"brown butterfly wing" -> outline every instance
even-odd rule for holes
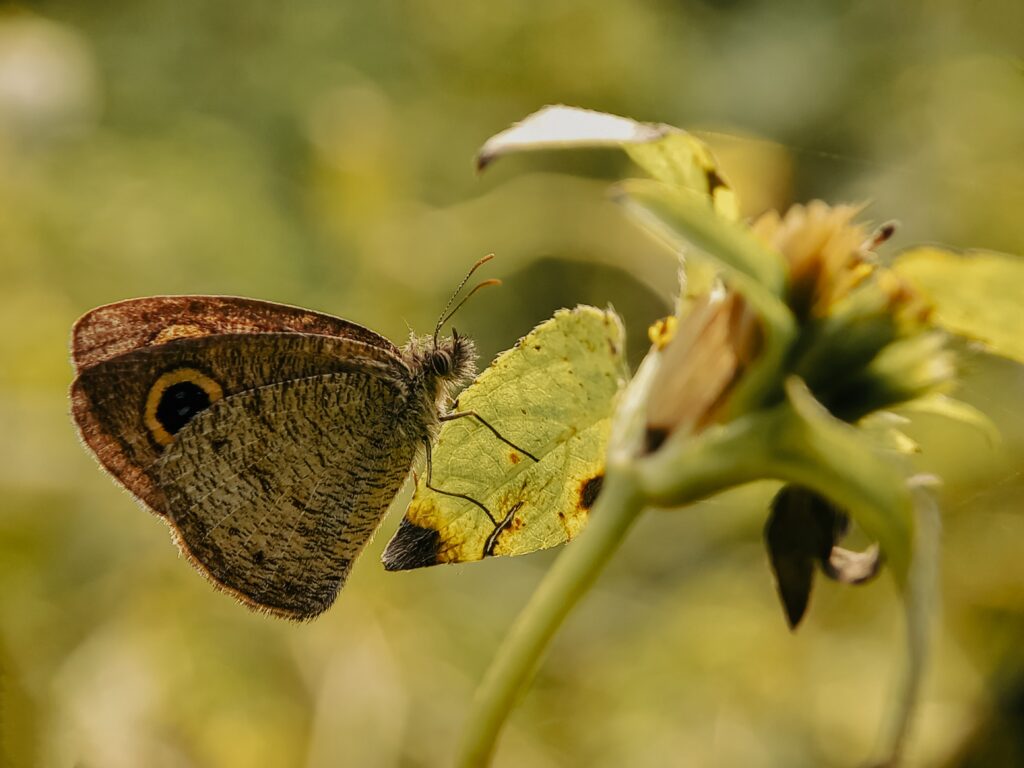
[[[152,412],[146,413],[156,385],[178,371],[191,371],[216,385],[224,401],[244,392],[279,382],[332,373],[359,372],[400,383],[405,374],[400,358],[381,348],[346,338],[285,333],[252,333],[181,338],[157,345],[141,347],[82,369],[71,388],[72,413],[83,439],[104,467],[127,488],[160,515],[167,515],[168,507],[154,467],[169,439],[161,443]]]
[[[222,334],[295,333],[331,336],[353,340],[398,355],[398,350],[389,340],[364,327],[336,317],[296,307],[246,298],[221,296],[157,296],[126,300],[94,309],[79,319],[72,332],[72,356],[76,369],[80,370],[139,348],[158,345],[175,339],[192,338]]]
[[[357,372],[344,372],[278,383],[222,399],[190,421],[157,461],[156,473],[179,544],[204,574],[248,605],[291,618],[310,619],[332,604],[353,562],[372,535],[408,473],[418,444],[402,390],[384,378]]]

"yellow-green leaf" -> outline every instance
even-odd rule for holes
[[[963,255],[928,247],[905,252],[896,259],[894,269],[930,299],[935,308],[934,323],[954,333],[981,342],[992,352],[1024,363],[1024,258],[991,252],[972,252]]]
[[[899,406],[902,411],[931,414],[959,422],[972,427],[981,432],[992,446],[998,444],[1001,439],[999,430],[992,420],[982,411],[967,403],[942,394],[933,394],[925,397],[912,400]]]
[[[657,141],[624,145],[625,150],[633,160],[654,178],[662,182],[710,196],[717,213],[731,220],[739,219],[738,201],[736,195],[719,171],[716,161],[706,145],[687,132],[674,128]]]
[[[762,313],[771,316],[781,312],[788,312],[781,302],[787,279],[785,262],[782,256],[760,242],[747,227],[718,215],[698,194],[657,181],[643,180],[628,180],[618,184],[619,199],[648,231],[678,253],[691,245],[712,262]]]
[[[614,400],[626,378],[623,325],[615,313],[581,305],[573,310],[560,310],[503,354],[459,397],[457,412],[474,411],[511,442],[534,455],[538,462],[504,443],[475,418],[462,418],[445,423],[433,452],[432,485],[440,490],[470,497],[473,501],[429,490],[426,475],[419,477],[415,493],[398,531],[382,557],[388,570],[398,570],[442,563],[479,560],[488,555],[515,555],[555,546],[569,540],[582,529],[602,484],[607,443]]]
[[[717,214],[706,202],[693,192],[653,180],[629,180],[618,185],[621,202],[648,232],[679,255],[692,245],[702,262],[719,271],[728,285],[744,296],[760,317],[765,337],[763,349],[732,395],[729,407],[735,414],[756,406],[779,387],[778,373],[795,337],[795,318],[783,301],[787,277],[785,261],[781,255],[761,243],[747,227]]]
[[[477,167],[482,170],[499,157],[518,152],[542,150],[609,147],[622,149],[651,176],[665,183],[710,197],[718,213],[732,220],[738,219],[738,204],[735,194],[723,176],[709,148],[694,136],[678,128],[665,124],[644,123],[620,116],[561,105],[549,105],[487,140],[477,155]]]

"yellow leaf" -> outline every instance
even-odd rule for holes
[[[530,452],[537,461],[504,443],[476,419],[463,418],[445,423],[433,452],[432,486],[450,494],[462,494],[467,500],[428,489],[426,475],[421,476],[406,515],[382,557],[389,571],[443,563],[479,560],[488,555],[518,555],[562,544],[582,530],[603,481],[605,454],[614,400],[627,376],[624,358],[624,329],[616,313],[582,305],[572,310],[560,310],[503,354],[459,397],[457,411],[475,411],[506,439]]]
[[[477,166],[481,171],[500,156],[527,151],[584,148],[621,148],[640,166],[654,178],[665,183],[709,197],[718,213],[731,220],[738,219],[738,201],[707,145],[689,133],[668,124],[639,122],[625,117],[565,105],[548,105],[487,140],[478,153]]]
[[[933,322],[951,332],[981,342],[992,352],[1024,363],[1024,258],[991,252],[973,252],[961,255],[933,248],[924,247],[905,252],[895,259],[894,270],[911,283],[933,303],[935,310]]]

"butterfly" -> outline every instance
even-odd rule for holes
[[[447,412],[455,392],[476,375],[476,350],[472,341],[453,330],[450,337],[439,336],[443,324],[477,290],[498,280],[480,282],[451,312],[447,310],[484,257],[474,265],[445,308],[432,336],[414,337],[402,348],[367,328],[342,319],[295,307],[245,298],[214,296],[160,296],[127,300],[93,309],[74,324],[71,346],[76,375],[70,393],[72,414],[84,443],[113,478],[167,522],[180,549],[201,574],[251,608],[294,619],[311,619],[333,603],[357,556],[374,533],[421,451],[426,453],[429,474],[430,446],[444,420],[479,414]]]

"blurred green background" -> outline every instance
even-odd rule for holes
[[[15,766],[435,766],[448,764],[473,690],[504,631],[557,553],[387,575],[377,561],[407,499],[403,493],[333,609],[312,624],[296,625],[251,614],[211,588],[177,555],[164,525],[115,487],[80,446],[67,413],[68,330],[76,317],[97,304],[140,295],[187,292],[240,294],[307,306],[353,319],[401,341],[409,329],[429,330],[449,290],[474,259],[494,250],[487,273],[506,282],[463,310],[457,326],[479,340],[485,362],[561,305],[613,303],[630,326],[633,361],[644,353],[646,324],[668,308],[676,268],[603,197],[608,183],[629,169],[615,152],[514,158],[477,179],[470,161],[484,138],[546,103],[569,103],[705,130],[751,213],[807,199],[872,201],[867,217],[903,221],[889,252],[921,242],[1024,253],[1024,4],[1014,0],[802,3],[592,0],[498,3],[189,0],[71,1],[0,5],[0,724],[0,764]],[[818,581],[808,618],[795,636],[785,626],[760,541],[769,487],[764,484],[680,512],[649,514],[561,635],[501,743],[498,766],[851,766],[864,762],[894,691],[902,640],[899,607],[889,578],[856,590]],[[911,431],[924,447],[918,464],[945,477],[943,589],[934,656],[909,755],[914,766],[1024,765],[1024,373],[966,346],[964,397],[988,413],[1004,432],[1000,446],[965,427],[922,418]]]

